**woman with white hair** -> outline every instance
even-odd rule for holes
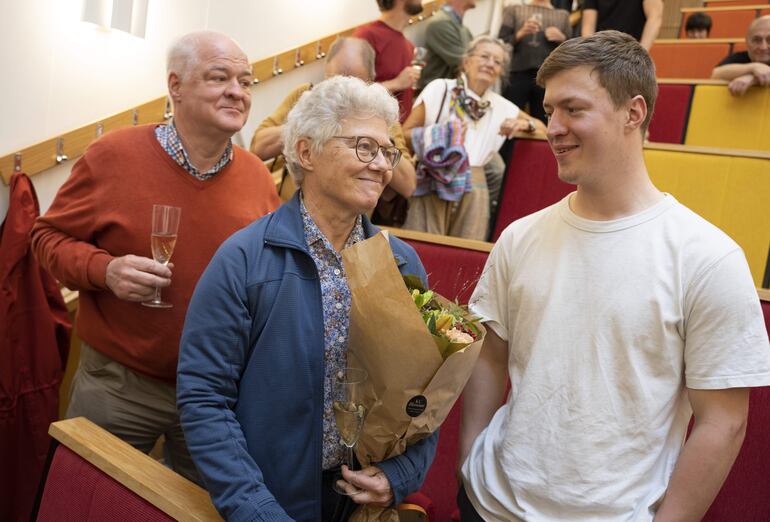
[[[329,377],[345,366],[351,300],[340,251],[378,232],[365,216],[373,209],[401,156],[386,132],[398,118],[398,104],[382,86],[347,77],[334,77],[305,92],[289,115],[284,131],[284,152],[289,170],[299,188],[293,198],[273,213],[234,234],[220,248],[198,284],[190,304],[181,343],[178,376],[178,404],[188,446],[217,509],[227,520],[345,521],[356,504],[397,505],[405,495],[418,490],[433,459],[437,438],[436,434],[408,448],[405,454],[353,473],[343,466],[343,478],[362,491],[348,497],[332,491],[334,476],[339,470],[344,451],[334,421]],[[401,273],[427,277],[413,249],[391,235],[390,244]]]
[[[486,240],[489,218],[489,193],[484,167],[501,147],[505,139],[519,132],[545,131],[545,126],[491,89],[499,77],[505,78],[510,60],[510,47],[500,40],[489,36],[480,36],[472,41],[462,63],[462,72],[457,79],[437,79],[428,84],[417,99],[410,115],[402,127],[418,161],[417,172],[417,187],[413,195],[404,228],[480,240]],[[457,160],[449,168],[435,169],[433,165],[444,165],[453,158]],[[449,154],[439,160],[434,159],[435,152]],[[446,143],[436,143],[436,137],[445,139]]]

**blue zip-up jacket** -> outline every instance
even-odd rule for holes
[[[234,234],[220,247],[198,283],[189,306],[180,347],[177,388],[178,407],[187,445],[218,511],[230,521],[317,521],[321,519],[322,435],[324,331],[319,276],[306,244],[297,195],[282,207]],[[377,464],[389,479],[396,503],[421,486],[436,450],[436,433],[409,447],[404,454]],[[418,275],[426,282],[426,273],[413,248],[391,235],[390,244],[401,273]],[[369,237],[380,231],[364,217],[364,234]]]

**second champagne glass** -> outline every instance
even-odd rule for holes
[[[151,249],[154,260],[164,265],[167,265],[172,255],[177,239],[177,235],[181,212],[181,208],[172,206],[162,205],[153,205],[152,227],[151,238]],[[156,288],[154,299],[141,303],[145,306],[155,308],[170,308],[174,305],[170,303],[162,301],[160,288]]]
[[[342,442],[346,449],[344,463],[352,471],[354,462],[353,449],[359,438],[363,428],[366,409],[363,404],[364,386],[368,376],[366,370],[355,368],[344,368],[331,375],[331,381],[334,413],[336,425]],[[343,480],[341,473],[333,482],[335,491],[345,495],[353,495],[361,491]]]
[[[413,59],[411,63],[412,67],[420,71],[424,68],[426,64],[427,52],[427,48],[418,46],[414,48],[413,55]],[[417,82],[414,83],[413,88],[417,88]]]

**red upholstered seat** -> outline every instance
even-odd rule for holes
[[[482,272],[488,253],[484,252],[428,242],[406,239],[407,243],[414,247],[422,262],[427,272],[431,289],[451,300],[457,299],[461,303],[467,303]]]
[[[119,521],[171,521],[175,520],[115,480],[63,445],[59,445],[56,451],[48,475],[38,514],[37,521],[92,521],[96,522]]]
[[[649,126],[650,136],[650,141],[655,142],[680,144],[684,142],[684,136],[693,90],[693,85],[665,84],[659,84],[659,92],[653,116]]]
[[[504,185],[502,190],[497,218],[492,237],[495,242],[506,226],[515,220],[544,208],[555,203],[574,190],[574,186],[563,182],[557,177],[557,164],[547,142],[543,140],[525,139],[516,139],[514,144]]]

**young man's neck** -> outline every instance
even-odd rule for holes
[[[400,32],[402,32],[408,26],[409,16],[402,7],[397,7],[387,11],[382,12],[379,19],[388,26]]]
[[[659,202],[665,196],[654,185],[650,179],[641,152],[627,161],[615,164],[610,171],[603,173],[596,173],[595,182],[578,185],[577,192],[570,201],[570,208],[574,213],[582,218],[599,221],[608,221],[633,215],[643,211]]]

